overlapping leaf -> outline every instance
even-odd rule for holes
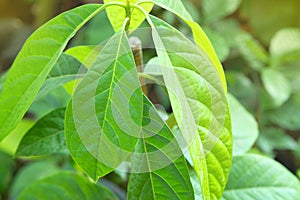
[[[165,82],[171,101],[175,117],[189,147],[195,170],[201,182],[202,191],[204,199],[219,199],[225,186],[231,163],[231,147],[232,149],[230,116],[228,108],[226,97],[224,93],[224,89],[217,73],[206,56],[178,31],[159,19],[149,15],[148,19],[153,29],[153,37],[159,59]]]
[[[28,38],[10,70],[0,98],[0,116],[0,141],[11,131],[15,128],[20,121],[34,99],[50,71],[60,56],[67,43],[86,22],[103,9],[102,5],[85,5],[66,12],[56,17],[41,27]]]
[[[190,27],[193,33],[195,43],[209,63],[214,67],[217,72],[222,83],[224,88],[224,91],[227,91],[226,80],[224,72],[221,64],[210,41],[200,26],[195,22],[194,22],[192,18],[185,8],[181,1],[175,0],[150,0],[146,2],[152,2],[172,12],[185,21]],[[144,4],[142,0],[138,2],[142,5]]]
[[[64,122],[65,108],[62,108],[55,110],[45,116],[38,121],[26,134],[22,139],[16,152],[16,156],[37,156],[44,155],[61,152],[67,149],[66,148],[64,133]]]
[[[128,199],[183,199],[194,199],[194,195],[190,180],[187,166],[184,157],[175,137],[165,123],[161,118],[149,100],[144,96],[144,112],[143,125],[144,127],[135,151],[132,162],[132,175],[131,173],[128,189]]]
[[[30,200],[34,199],[53,200],[53,199],[60,200],[95,200],[100,198],[107,200],[116,200],[117,198],[112,192],[105,187],[99,184],[95,184],[89,181],[84,177],[74,173],[70,172],[60,172],[40,180],[34,182],[24,189],[18,198],[20,200]]]
[[[94,179],[96,179],[110,172],[112,168],[116,168],[123,161],[127,159],[134,150],[140,130],[142,126],[142,93],[134,61],[127,37],[124,30],[120,33],[116,33],[107,43],[93,63],[89,71],[79,84],[74,93],[72,101],[69,105],[66,114],[66,131],[67,145],[74,160]],[[92,59],[96,58],[92,55]]]

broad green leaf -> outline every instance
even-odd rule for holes
[[[50,160],[41,160],[43,161],[39,161],[30,163],[24,167],[19,170],[15,177],[11,187],[9,191],[9,199],[16,199],[23,190],[34,181],[39,180],[45,177],[58,172],[59,170],[58,166],[56,165],[57,163],[49,161]]]
[[[254,118],[232,95],[228,94],[228,99],[231,116],[232,125],[233,143],[233,154],[235,155],[242,154],[246,152],[251,149],[251,148],[255,142],[258,136],[259,131],[258,129],[258,125]]]
[[[58,153],[66,150],[66,147],[64,133],[64,122],[65,108],[61,108],[56,110],[55,110],[45,116],[38,121],[26,134],[22,139],[17,149],[16,156],[37,156],[46,155],[54,153]]]
[[[140,10],[132,8],[129,8],[131,3],[132,5],[140,0],[104,0],[104,3],[122,3],[125,7],[117,6],[118,5],[109,7],[106,9],[108,17],[116,33],[118,31],[122,28],[125,19],[126,17],[130,17],[129,26],[129,30],[133,30],[139,27],[144,20],[145,20],[145,16]],[[154,3],[143,3],[142,6],[148,14],[152,9]],[[131,10],[129,11],[125,9],[127,9]],[[128,5],[128,8],[124,8],[127,7]]]
[[[61,14],[48,22],[42,26],[29,37],[14,62],[10,70],[0,97],[0,117],[0,141],[11,131],[15,128],[22,118],[34,99],[50,71],[60,56],[63,50],[66,46],[68,42],[82,26],[103,9],[102,5],[85,5]]]
[[[76,79],[82,78],[85,73],[86,73],[86,69],[81,63],[71,56],[64,54],[61,55],[61,56],[47,77],[47,78],[43,84],[36,98],[39,98],[47,94],[54,89],[58,88],[60,86],[64,85],[64,84]]]
[[[103,186],[99,184],[95,184],[91,182],[84,177],[78,174],[71,172],[60,172],[42,179],[34,182],[27,187],[23,190],[17,200],[30,200],[34,199],[53,200],[53,199],[60,200],[95,200],[100,198],[106,200],[116,200],[117,198],[112,192]]]
[[[136,68],[126,34],[124,30],[120,33],[116,33],[105,45],[88,72],[78,85],[73,95],[72,101],[68,107],[66,114],[66,135],[68,148],[73,158],[87,173],[91,177],[95,180],[111,171],[111,168],[116,168],[124,161],[129,158],[135,147],[142,123],[142,104],[143,98]],[[87,162],[88,159],[94,162]]]
[[[225,93],[227,90],[225,75],[221,64],[219,60],[211,43],[205,33],[199,25],[195,22],[194,22],[192,18],[185,8],[181,1],[179,0],[149,0],[149,1],[154,3],[167,10],[175,14],[179,17],[183,19],[189,26],[193,32],[194,40],[197,46],[200,50],[203,55],[207,60],[215,69],[216,70],[223,85]],[[141,5],[143,1],[144,0],[140,0]]]
[[[272,156],[274,156],[274,152],[273,152],[275,149],[280,150],[295,150],[297,147],[297,143],[292,137],[285,133],[282,129],[276,128],[269,128],[267,129],[263,129],[260,134],[257,142],[257,146],[264,152]]]
[[[263,83],[264,86],[267,91],[272,98],[275,106],[279,107],[280,106],[285,102],[287,101],[291,94],[291,88],[287,79],[278,71],[274,69],[269,68],[264,70],[263,69],[261,76]]]
[[[1,151],[0,152],[0,164],[1,162],[0,169],[0,178],[1,176],[0,183],[0,196],[6,190],[10,183],[12,178],[13,178],[14,164],[13,158],[9,155]]]
[[[239,6],[242,0],[213,0],[215,1],[207,0],[203,0],[202,3],[203,12],[206,22],[209,23],[220,19],[234,12]]]
[[[149,15],[148,19],[153,29],[153,37],[167,90],[169,94],[173,110],[176,120],[185,140],[186,145],[189,149],[195,170],[200,180],[204,199],[213,199],[220,198],[223,190],[225,186],[231,163],[231,149],[232,149],[230,116],[223,86],[218,74],[202,52],[189,40],[174,28],[155,17]]]
[[[252,154],[248,154],[240,156],[235,156],[233,159],[233,163],[227,186],[223,194],[223,200],[242,200],[264,199],[281,200],[285,199],[294,200],[298,199],[300,195],[300,187],[299,180],[290,172],[280,164],[272,159]]]
[[[175,137],[165,123],[160,117],[156,110],[149,100],[144,96],[144,106],[143,131],[141,134],[132,159],[132,168],[128,188],[128,199],[163,199],[193,199],[194,195],[189,176],[188,168],[182,152]]]

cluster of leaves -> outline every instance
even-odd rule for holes
[[[300,194],[299,181],[292,173],[275,161],[260,155],[247,153],[259,138],[255,146],[268,155],[281,145],[277,140],[285,137],[284,149],[288,146],[297,149],[295,141],[284,133],[285,129],[295,131],[299,125],[294,114],[297,110],[289,102],[297,106],[298,78],[292,70],[282,70],[288,67],[295,69],[299,60],[299,47],[295,41],[300,39],[298,29],[285,29],[277,33],[272,40],[269,53],[250,35],[230,20],[224,19],[240,6],[240,0],[217,1],[203,0],[201,6],[202,11],[200,16],[195,8],[185,0],[189,13],[180,1],[151,0],[147,1],[106,0],[104,5],[88,4],[63,13],[42,26],[27,40],[9,72],[0,77],[0,131],[1,147],[21,158],[17,162],[5,154],[1,153],[0,184],[0,190],[4,198],[15,199],[98,199],[118,199],[126,198],[117,184],[127,188],[127,199],[296,199]],[[135,30],[145,19],[151,28],[157,57],[150,60],[142,77],[163,80],[173,112],[164,120],[141,90],[134,60],[127,37],[127,30]],[[121,110],[130,107],[130,115],[142,129],[139,138],[126,134],[111,111],[113,106]],[[175,28],[149,13],[154,4],[176,15],[164,15],[170,23],[177,20],[188,25],[189,29],[184,26],[178,29],[192,35],[194,44]],[[245,73],[229,68],[226,72],[228,83],[228,96],[223,70],[212,46],[200,26],[189,15],[204,24],[204,29],[211,40],[221,61],[226,61],[224,66],[237,66],[240,62],[248,66]],[[188,154],[183,155],[178,141],[172,143],[177,135],[189,136],[191,130],[194,138],[189,146]],[[94,141],[106,140],[114,145],[131,153],[128,155],[105,155],[108,147]],[[99,49],[93,46],[78,46],[67,48],[70,39],[91,19],[89,26],[81,31],[78,38],[71,45],[96,44],[108,37],[108,41]],[[26,112],[34,113],[37,120],[33,121],[23,118]],[[123,95],[121,101],[113,96],[112,90],[120,90]],[[95,128],[91,114],[95,111],[100,128]],[[259,115],[256,119],[239,103],[236,97],[252,112]],[[159,69],[151,67],[153,63],[173,67]],[[129,167],[134,173],[128,174],[119,170]],[[115,165],[107,166],[106,158],[113,160]],[[160,168],[158,161],[170,163]],[[119,87],[118,82],[125,84],[126,88]],[[278,139],[273,136],[274,130],[278,133]],[[102,21],[108,17],[111,24]],[[232,122],[233,144],[231,138],[231,124]],[[174,152],[181,155],[174,159]],[[259,96],[253,85],[259,88]],[[157,125],[163,128],[155,132]],[[125,73],[133,71],[128,78]],[[227,99],[231,113],[227,110]],[[232,55],[232,49],[239,53]],[[165,149],[171,143],[173,148]],[[153,151],[159,154],[151,157]],[[102,29],[106,31],[98,37]],[[84,171],[88,178],[79,172]],[[101,13],[105,8],[107,15]],[[149,155],[142,158],[139,154]],[[143,166],[147,170],[139,171]],[[149,119],[156,122],[149,124]],[[96,100],[92,105],[90,99]],[[92,183],[89,178],[98,182]],[[216,112],[218,108],[224,109]]]

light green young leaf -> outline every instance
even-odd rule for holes
[[[73,80],[78,79],[83,77],[83,76],[86,72],[86,68],[77,60],[71,56],[64,54],[63,53],[49,74],[47,78],[39,92],[36,98],[38,99],[47,94],[51,91]]]
[[[152,2],[171,12],[175,14],[187,23],[193,32],[194,40],[197,46],[201,51],[201,53],[207,60],[215,69],[217,72],[219,76],[219,78],[223,85],[225,93],[227,91],[226,80],[222,65],[221,64],[219,60],[211,43],[205,33],[199,25],[195,22],[194,22],[192,18],[185,8],[181,1],[179,0],[149,0],[145,2]],[[143,5],[145,1],[141,0],[137,3]]]
[[[80,82],[74,92],[72,101],[69,105],[66,114],[66,122],[65,130],[68,148],[73,158],[81,168],[85,170],[89,176],[95,180],[110,172],[112,168],[116,168],[124,161],[129,158],[135,147],[140,130],[142,126],[142,106],[143,98],[136,68],[132,54],[124,28],[121,33],[116,33],[105,45],[86,75]]]
[[[154,107],[148,99],[144,96],[144,108],[143,129],[132,160],[132,173],[130,177],[128,188],[128,193],[127,197],[132,200],[139,199],[173,199],[185,199],[187,200],[194,199],[194,195],[189,176],[188,168],[184,157],[175,137],[165,123],[160,117]]]
[[[233,155],[237,155],[242,154],[246,152],[251,149],[257,138],[259,132],[257,123],[254,118],[231,94],[228,94],[228,99],[231,116],[232,125],[233,141]]]
[[[98,45],[99,46],[90,45],[88,46],[78,46],[68,49],[65,53],[75,58],[86,67],[89,68],[91,67],[94,61],[102,50],[102,46]]]
[[[16,156],[38,156],[61,152],[67,149],[66,148],[64,133],[64,122],[65,108],[61,108],[56,110],[55,110],[45,116],[38,121],[26,134],[21,141],[17,150]]]
[[[213,0],[215,1],[207,0],[203,0],[202,2],[203,12],[206,22],[209,23],[220,19],[234,12],[238,7],[242,1],[243,0]]]
[[[95,200],[100,198],[107,200],[117,200],[117,198],[110,190],[103,186],[99,184],[95,184],[91,182],[84,177],[78,174],[71,172],[60,172],[42,179],[34,182],[27,187],[23,190],[17,200],[30,200],[34,199],[53,200],[53,199],[60,200]]]
[[[283,103],[287,101],[291,94],[291,88],[287,79],[278,71],[274,69],[269,68],[264,70],[263,69],[261,76],[263,83],[264,86],[267,91],[272,98],[274,103],[274,106],[280,107]]]
[[[7,136],[9,132],[13,130],[21,120],[27,110],[34,99],[46,78],[54,65],[57,61],[68,42],[82,26],[103,9],[102,5],[90,5],[92,4],[79,7],[61,14],[42,26],[29,37],[13,64],[10,70],[5,84],[0,97],[0,141]]]
[[[299,198],[300,194],[300,187],[299,180],[290,172],[280,164],[272,159],[252,154],[247,154],[249,155],[235,156],[233,159],[233,163],[227,186],[223,194],[222,200],[242,200],[265,199],[280,200],[284,199],[295,200]]]
[[[124,3],[125,7],[117,6],[113,6],[106,9],[108,17],[116,33],[118,31],[122,28],[125,19],[126,17],[130,17],[129,26],[129,30],[133,30],[139,27],[144,20],[145,20],[145,16],[140,10],[132,8],[129,8],[130,4],[134,4],[140,0],[104,0],[104,3],[115,3],[113,2]],[[154,3],[144,3],[142,6],[148,14],[152,9]],[[126,5],[127,6],[129,7],[125,9]],[[125,10],[127,9],[131,10],[129,11]],[[129,16],[126,15],[128,14]]]
[[[227,101],[222,83],[217,72],[200,50],[189,40],[174,28],[155,17],[149,16],[147,20],[152,25],[154,42],[156,47],[164,79],[170,98],[174,114],[179,127],[182,133],[191,155],[195,170],[201,183],[203,199],[219,199],[225,186],[231,163],[231,149],[232,149],[230,116],[228,108]]]

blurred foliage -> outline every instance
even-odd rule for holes
[[[200,23],[211,40],[225,69],[228,85],[230,106],[232,111],[233,125],[233,132],[235,141],[234,152],[238,154],[248,151],[266,155],[279,161],[300,177],[300,113],[300,19],[299,15],[300,5],[300,0],[205,0],[182,0],[195,20]],[[23,160],[11,159],[22,137],[39,118],[56,109],[65,106],[69,98],[69,94],[62,87],[54,90],[46,96],[36,99],[26,117],[15,131],[0,144],[0,197],[13,199],[26,187],[23,183],[28,183],[34,180],[40,179],[65,167],[74,168],[78,167],[65,155],[34,159],[25,164]],[[101,1],[76,0],[0,0],[0,93],[5,77],[5,72],[9,67],[23,43],[32,31],[52,17],[64,11],[84,3]],[[78,45],[97,45],[113,34],[112,26],[108,22],[106,14],[102,12],[83,28],[70,43],[69,48]],[[173,15],[160,8],[154,7],[153,12],[176,27],[190,37],[190,31],[184,23]],[[170,106],[163,88],[154,85],[149,92],[150,99],[163,106],[165,110],[169,111]],[[117,181],[119,186],[109,184],[113,190],[122,192],[127,180],[124,174],[122,180]],[[144,51],[145,64],[153,52]],[[160,108],[162,115],[169,115],[164,110]],[[114,175],[114,179],[120,176]],[[112,178],[111,174],[107,179]]]

